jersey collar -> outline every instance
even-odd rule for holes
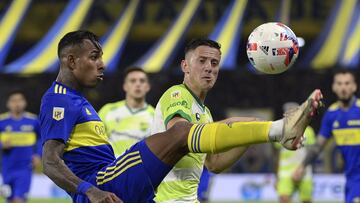
[[[195,95],[189,87],[187,87],[187,86],[184,82],[183,84],[185,87],[195,99],[198,104],[202,109],[204,112],[205,108],[205,107],[204,103],[200,100],[200,98]]]
[[[141,108],[133,109],[130,107],[128,105],[125,100],[125,105],[131,114],[135,114],[140,112],[146,110],[148,106],[149,105],[145,102],[143,107]]]
[[[62,86],[68,89],[66,90],[69,91],[77,95],[82,96],[83,96],[81,92],[74,89],[59,82],[55,81],[53,83],[53,87],[57,84]]]

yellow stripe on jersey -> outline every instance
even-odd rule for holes
[[[356,106],[359,107],[360,107],[360,99],[357,99],[356,102]]]
[[[10,117],[10,114],[8,112],[0,114],[0,120],[2,120]]]
[[[57,84],[55,84],[54,91],[54,93],[59,94],[66,94],[66,88],[61,85]]]
[[[135,151],[137,152],[133,152],[126,155],[116,163],[116,165],[109,167],[106,168],[105,171],[100,171],[98,172],[98,176],[96,177],[96,181],[97,185],[100,185],[112,180],[123,173],[124,172],[128,169],[138,164],[142,163],[141,157],[140,156],[139,151]],[[136,155],[137,156],[129,157],[132,155]]]
[[[57,94],[58,93],[58,89],[59,85],[57,83],[54,88],[54,92]]]
[[[59,93],[63,93],[62,92],[63,87],[61,86],[59,86]]]
[[[31,146],[35,144],[36,140],[36,134],[33,132],[4,132],[0,134],[0,137],[1,143],[10,142],[10,145],[13,147],[27,146]]]
[[[86,147],[97,146],[105,144],[109,144],[108,139],[106,135],[104,123],[100,121],[89,121],[84,123],[78,124],[75,126],[73,131],[70,136],[66,146],[64,150],[66,152],[76,149],[80,147]]]
[[[127,164],[133,162],[131,161],[136,161],[141,160],[141,159],[140,155],[139,155],[132,157],[128,158],[125,160],[113,170],[109,172],[106,172],[100,176],[98,176],[96,177],[98,182],[102,180],[106,177],[110,177],[111,176],[115,173],[120,169],[124,168],[124,166],[129,165]]]
[[[128,169],[138,164],[142,163],[142,160],[141,159],[135,162],[133,162],[125,167],[121,170],[115,174],[111,177],[99,182],[97,180],[97,185],[100,185],[112,180],[123,173],[124,172]]]
[[[331,104],[329,108],[328,107],[328,111],[335,111],[339,109],[340,108],[340,104],[338,102],[334,102],[336,103]]]
[[[115,169],[117,165],[118,165],[122,162],[128,157],[134,155],[139,155],[139,151],[134,151],[136,152],[132,152],[125,155],[118,161],[116,163],[114,166],[107,167],[105,170],[106,171],[99,171],[98,174],[105,174],[109,172],[113,169]]]
[[[333,134],[336,142],[338,146],[355,145],[360,145],[360,129],[358,128],[348,128],[344,129],[339,129],[333,130]]]

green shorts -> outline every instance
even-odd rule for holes
[[[306,179],[302,180],[299,184],[295,184],[290,177],[286,178],[279,178],[277,184],[277,191],[279,196],[291,196],[297,191],[299,192],[300,200],[304,201],[311,200],[312,198],[312,180],[310,179]]]

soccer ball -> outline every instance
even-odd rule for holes
[[[253,66],[259,71],[263,73],[270,74],[276,74],[284,72],[292,66],[296,60],[299,54],[299,48],[297,38],[293,31],[288,27],[282,23],[274,22],[269,22],[271,23],[266,23],[259,26],[253,30],[248,39],[247,46],[247,54],[248,58]]]

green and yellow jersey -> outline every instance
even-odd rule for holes
[[[151,130],[151,134],[165,131],[168,123],[174,116],[179,116],[192,123],[206,123],[213,122],[211,114],[208,108],[200,101],[198,97],[191,92],[184,84],[176,85],[168,89],[161,97],[156,107],[155,112],[154,121]],[[155,200],[157,202],[197,202],[197,190],[205,159],[206,154],[200,154],[190,153],[185,156],[179,161],[165,178],[158,188]]]
[[[280,148],[279,161],[278,171],[277,176],[278,176],[277,185],[277,191],[280,196],[292,196],[297,189],[299,193],[300,200],[305,201],[310,201],[312,198],[312,169],[310,165],[306,167],[305,171],[305,175],[300,183],[295,183],[292,179],[292,175],[297,168],[302,162],[305,158],[306,154],[306,148],[307,146],[315,144],[316,140],[314,131],[311,127],[307,127],[304,133],[305,141],[305,147],[299,149],[295,151],[291,151],[284,148],[279,145],[281,144],[275,144]]]
[[[99,110],[99,116],[105,124],[106,129],[109,140],[113,148],[116,157],[122,154],[134,144],[140,140],[150,135],[150,125],[152,121],[154,114],[154,109],[151,105],[145,104],[143,108],[137,109],[132,109],[126,104],[125,100],[117,102],[107,104]]]
[[[278,174],[279,179],[280,178],[287,178],[291,177],[293,173],[305,158],[306,154],[306,148],[307,146],[315,144],[316,139],[314,130],[309,126],[305,130],[304,134],[305,140],[304,144],[305,146],[295,151],[291,151],[286,149],[282,147],[280,147]],[[303,179],[307,179],[311,177],[312,173],[311,166],[309,165],[306,169],[306,174]]]

